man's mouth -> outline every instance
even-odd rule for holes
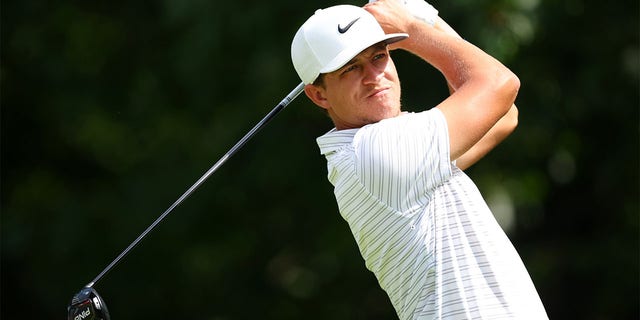
[[[367,96],[370,97],[375,97],[383,94],[391,88],[389,87],[384,87],[380,88],[377,88],[371,91],[371,93]]]

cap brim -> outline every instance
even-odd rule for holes
[[[387,44],[391,44],[405,39],[409,37],[409,35],[405,33],[395,33],[391,34],[388,34],[381,38],[371,41],[362,43],[358,46],[354,46],[342,52],[338,55],[329,63],[325,67],[320,70],[320,73],[329,73],[337,70],[344,66],[356,56],[371,46],[381,42],[383,42]]]

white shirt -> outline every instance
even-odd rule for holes
[[[528,273],[513,246],[497,223],[474,183],[450,161],[448,131],[445,118],[438,108],[423,112],[405,114],[357,129],[333,130],[317,139],[318,144],[328,163],[328,179],[335,187],[334,191],[341,215],[347,221],[368,269],[374,273],[380,285],[387,293],[400,319],[547,319],[546,313]]]

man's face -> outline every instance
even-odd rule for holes
[[[339,70],[324,75],[323,86],[314,86],[317,91],[313,91],[311,98],[315,103],[327,110],[335,125],[338,130],[361,127],[367,124],[374,123],[384,119],[397,116],[400,112],[400,84],[395,66],[389,55],[388,47],[384,44],[377,44],[366,49]]]

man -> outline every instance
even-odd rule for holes
[[[501,63],[459,37],[432,9],[418,20],[398,0],[381,0],[361,7],[344,5],[319,10],[300,27],[292,42],[292,59],[297,72],[305,84],[305,94],[317,105],[326,110],[336,128],[316,140],[327,160],[329,181],[333,184],[340,213],[348,223],[367,266],[376,276],[380,285],[387,293],[400,319],[547,319],[546,313],[521,259],[497,223],[475,185],[462,171],[480,159],[515,129],[518,111],[513,104],[520,84],[518,78]],[[390,48],[409,51],[438,69],[448,81],[452,94],[434,108],[420,113],[402,113],[400,102],[401,91],[397,72],[389,54]]]

